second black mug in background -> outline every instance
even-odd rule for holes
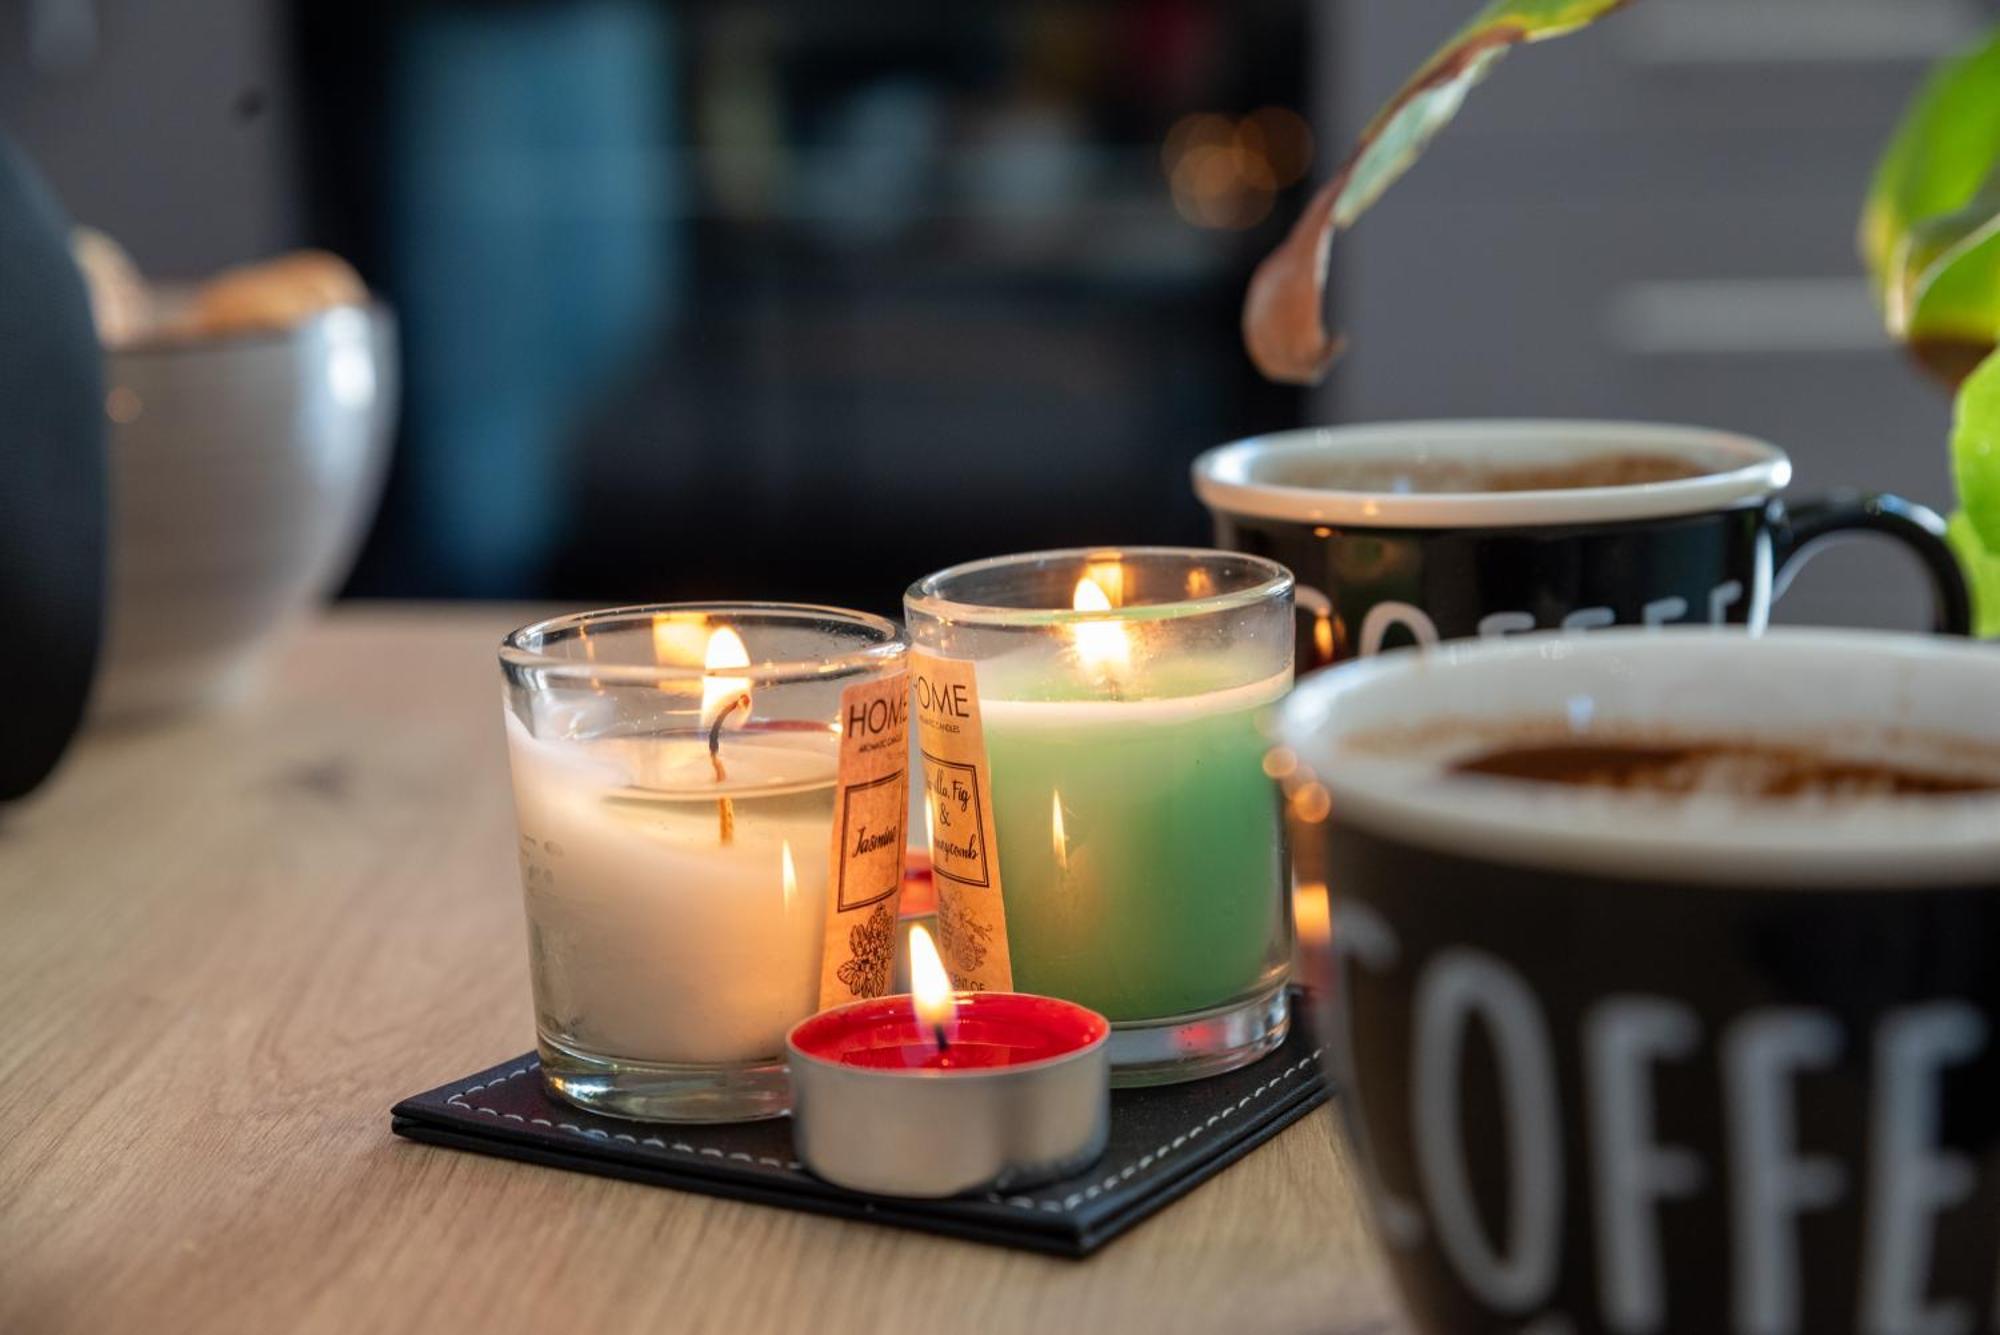
[[[1410,643],[1623,625],[1732,624],[1762,630],[1774,602],[1815,543],[1840,532],[1872,531],[1900,541],[1920,558],[1932,586],[1935,629],[1956,635],[1969,632],[1969,596],[1938,515],[1922,506],[1886,493],[1790,501],[1780,495],[1792,476],[1789,458],[1775,446],[1742,435],[1692,427],[1617,422],[1474,420],[1375,424],[1301,430],[1254,438],[1206,452],[1193,465],[1195,490],[1214,516],[1217,546],[1278,560],[1296,574],[1300,672]]]

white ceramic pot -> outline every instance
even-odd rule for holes
[[[113,488],[111,583],[107,640],[91,710],[99,721],[155,715],[222,701],[246,691],[285,628],[311,609],[343,579],[375,509],[384,476],[397,395],[396,325],[386,308],[330,309],[288,330],[195,341],[163,341],[107,352],[106,378]]]

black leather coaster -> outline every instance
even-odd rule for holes
[[[406,1100],[392,1110],[392,1130],[413,1140],[692,1191],[1080,1258],[1225,1168],[1327,1100],[1316,1043],[1301,1023],[1295,998],[1293,1031],[1281,1048],[1250,1068],[1191,1084],[1114,1092],[1108,1149],[1089,1173],[1019,1195],[990,1194],[943,1201],[912,1201],[856,1194],[814,1179],[793,1158],[788,1121],[706,1126],[644,1124],[582,1113],[545,1092],[533,1053]]]

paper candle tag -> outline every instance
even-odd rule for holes
[[[961,990],[1011,990],[1012,979],[991,798],[991,786],[973,663],[912,653],[912,674],[938,905],[937,942],[954,987]]]
[[[840,701],[841,735],[829,863],[828,908],[820,990],[821,1009],[890,991],[898,934],[896,929],[907,839],[904,827],[908,810],[908,673],[900,673],[845,688]]]

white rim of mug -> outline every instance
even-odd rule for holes
[[[504,667],[575,685],[652,686],[664,682],[693,682],[714,675],[766,685],[843,677],[863,672],[893,670],[909,652],[909,638],[897,623],[872,614],[824,605],[755,601],[716,601],[633,605],[566,614],[523,626],[504,636],[498,655]],[[633,623],[659,614],[700,615],[714,618],[718,626],[731,624],[730,617],[809,623],[833,623],[871,638],[819,657],[768,661],[719,669],[713,674],[698,664],[601,664],[594,661],[545,653],[530,646],[533,642],[606,622]]]
[[[1230,515],[1322,525],[1409,529],[1537,526],[1658,519],[1728,509],[1767,500],[1788,485],[1793,468],[1781,449],[1749,435],[1697,426],[1603,420],[1498,418],[1368,423],[1285,431],[1242,440],[1204,452],[1192,464],[1195,493],[1212,510]],[[1255,465],[1272,457],[1347,452],[1366,458],[1390,459],[1413,448],[1438,445],[1476,445],[1487,458],[1504,462],[1509,448],[1529,444],[1575,447],[1579,454],[1637,448],[1707,460],[1719,455],[1739,461],[1736,466],[1688,478],[1632,485],[1504,492],[1391,493],[1296,486],[1258,480]]]
[[[2000,656],[1976,642],[1906,633],[1780,628],[1755,636],[1730,628],[1614,628],[1582,634],[1538,633],[1495,642],[1468,641],[1404,648],[1306,676],[1278,709],[1275,733],[1327,791],[1333,812],[1346,824],[1459,858],[1653,883],[1754,887],[1893,889],[2000,884],[2000,795],[1880,799],[1873,814],[1785,811],[1780,803],[1727,824],[1699,823],[1686,809],[1627,794],[1589,794],[1529,782],[1434,773],[1419,780],[1404,762],[1343,748],[1338,739],[1313,736],[1337,713],[1340,698],[1391,678],[1502,670],[1507,664],[1548,664],[1573,655],[1629,656],[1635,673],[1659,664],[1729,658],[1739,670],[1755,671],[1757,655],[1864,656],[1878,663],[1955,660],[1993,671],[2000,691]],[[1422,722],[1418,711],[1407,710],[1405,722]]]
[[[1165,546],[1106,546],[1054,549],[1001,556],[963,563],[933,573],[911,584],[905,594],[905,618],[921,615],[945,624],[981,626],[1036,626],[1112,622],[1126,623],[1175,620],[1242,608],[1290,595],[1296,584],[1290,569],[1267,558],[1229,550]],[[967,577],[1013,566],[1086,564],[1133,559],[1183,562],[1191,568],[1225,563],[1242,567],[1256,579],[1236,588],[1197,597],[1150,603],[1125,604],[1106,610],[1079,610],[1072,607],[1011,607],[964,602],[947,597],[944,590]]]

